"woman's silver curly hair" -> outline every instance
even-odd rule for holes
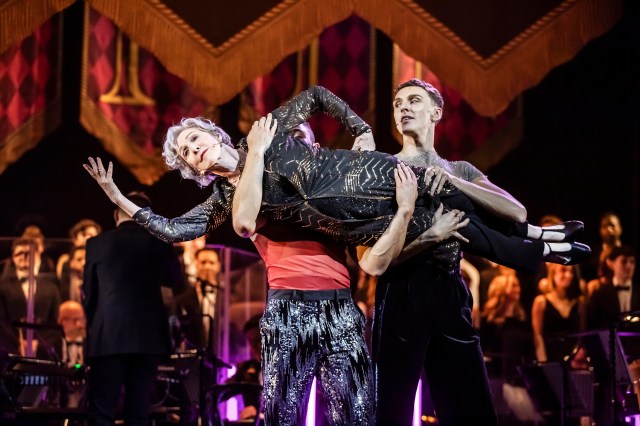
[[[179,170],[183,178],[193,180],[202,187],[208,186],[212,181],[216,179],[216,176],[209,173],[202,174],[188,164],[180,155],[178,150],[177,139],[178,135],[184,130],[188,128],[196,128],[208,132],[218,139],[221,143],[225,144],[233,148],[234,146],[229,135],[209,119],[202,117],[196,117],[192,118],[183,118],[178,125],[171,126],[168,130],[163,145],[162,157],[169,168]]]

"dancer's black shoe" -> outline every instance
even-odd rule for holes
[[[584,227],[584,223],[576,220],[566,221],[561,224],[550,227],[541,227],[542,232],[538,240],[541,240],[549,242],[571,242],[575,241],[576,237],[583,231]],[[563,238],[560,240],[545,239],[545,233],[555,233],[562,234]],[[559,226],[563,224],[563,228],[556,228],[556,226]]]
[[[573,265],[581,262],[592,253],[589,246],[578,242],[568,242],[571,247],[569,251],[553,251],[549,243],[545,242],[549,250],[549,252],[544,258],[546,262],[555,263],[566,265]]]

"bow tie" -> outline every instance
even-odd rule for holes
[[[631,286],[629,285],[619,285],[614,287],[617,289],[615,290],[619,292],[624,291],[629,291],[631,290]]]
[[[216,289],[217,285],[216,284],[212,284],[206,281],[202,281],[200,282],[201,286],[201,290],[203,294],[206,293],[214,293]]]

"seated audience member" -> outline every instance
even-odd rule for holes
[[[607,212],[601,215],[599,226],[600,245],[595,246],[592,253],[581,265],[585,279],[589,282],[590,287],[597,287],[596,283],[591,284],[591,281],[598,281],[603,282],[611,277],[607,275],[610,271],[606,264],[606,260],[611,250],[622,245],[621,237],[623,230],[619,217],[614,212]]]
[[[206,245],[206,235],[203,235],[195,239],[177,243],[177,246],[181,249],[182,253],[179,257],[188,281],[191,284],[195,283],[197,279],[196,263],[195,258],[196,253]]]
[[[537,287],[540,294],[545,294],[549,293],[552,289],[552,285],[548,275],[539,280]],[[581,294],[587,294],[587,286],[584,280],[580,276],[580,268],[575,264],[572,268],[574,274],[578,281]],[[548,271],[552,264],[549,263],[545,265]]]
[[[83,219],[73,225],[69,232],[72,245],[69,253],[62,254],[58,259],[56,266],[56,275],[61,282],[65,282],[65,277],[70,273],[69,269],[70,267],[69,262],[71,255],[71,253],[75,247],[85,247],[87,239],[88,239],[102,233],[102,228],[98,223],[90,219]]]
[[[51,258],[44,254],[45,248],[45,238],[39,227],[35,225],[29,225],[24,230],[20,238],[35,243],[36,250],[35,251],[35,260],[34,269],[36,274],[40,272],[54,272],[54,264]],[[7,259],[3,267],[2,273],[0,278],[3,278],[8,275],[15,275],[15,267],[11,259]],[[56,285],[59,283],[56,279]]]
[[[545,294],[539,290],[539,283],[543,280],[545,281],[549,274],[548,267],[549,264],[545,262],[539,262],[538,270],[535,274],[531,274],[520,272],[515,272],[520,282],[522,290],[521,297],[521,303],[526,307],[532,306],[534,298],[539,294]],[[540,219],[538,225],[541,227],[549,227],[562,224],[563,220],[555,214],[545,214]]]
[[[486,261],[486,267],[480,270],[479,293],[479,304],[482,310],[488,299],[488,295],[489,287],[494,278],[501,275],[508,275],[512,274],[515,275],[515,270],[498,264],[494,262]]]
[[[63,328],[63,338],[60,343],[59,352],[61,360],[69,366],[73,366],[77,364],[83,364],[84,359],[83,352],[83,347],[86,336],[86,319],[82,305],[76,301],[68,300],[61,304],[59,308],[58,323]]]
[[[586,324],[588,329],[601,329],[615,326],[618,331],[640,332],[637,322],[623,321],[624,313],[634,312],[640,310],[640,287],[634,279],[636,256],[634,250],[627,246],[622,245],[611,247],[604,261],[600,278],[590,282],[590,293],[587,300],[586,315]],[[628,366],[635,392],[640,404],[640,361],[637,357],[637,337],[621,337],[621,342],[627,356]],[[596,398],[600,398],[600,394],[596,393]]]
[[[45,237],[40,228],[34,224],[26,227],[21,236],[23,238],[34,240],[37,246],[36,257],[38,259],[36,271],[45,272],[54,272],[54,262],[45,252],[46,247],[45,244]]]
[[[58,323],[63,328],[63,338],[59,340],[57,349],[60,356],[60,360],[64,362],[67,367],[74,367],[84,364],[84,343],[86,336],[86,319],[82,305],[75,301],[69,300],[62,303],[59,310]],[[85,396],[86,388],[84,381],[71,381],[67,383],[66,392],[61,400],[61,406],[68,408],[76,408],[82,405]]]
[[[587,316],[587,328],[591,329],[608,327],[620,320],[620,314],[640,310],[640,288],[633,281],[635,270],[636,257],[634,252],[629,246],[616,246],[611,249],[605,261],[606,266],[611,272],[607,276],[606,280],[599,285],[591,294],[588,300],[586,312]]]
[[[182,317],[182,330],[187,341],[183,343],[188,347],[206,348],[211,343],[209,338],[213,319],[215,319],[216,309],[216,298],[219,285],[218,281],[221,270],[221,265],[217,251],[213,249],[204,247],[195,253],[196,279],[187,290],[175,298],[172,314]]]
[[[501,377],[508,381],[513,381],[518,375],[517,366],[531,359],[532,351],[530,326],[526,319],[525,311],[520,301],[521,289],[519,281],[515,274],[508,274],[495,277],[489,287],[488,301],[483,308],[481,332],[481,340],[485,355],[491,358],[496,358],[488,365],[489,373]]]
[[[565,337],[581,330],[582,318],[582,298],[579,282],[572,266],[554,264],[549,267],[549,281],[551,285],[551,289],[548,293],[536,296],[533,303],[532,312],[532,325],[536,358],[539,362],[556,361],[562,360],[565,355],[569,355],[575,347],[577,340]]]
[[[28,352],[25,345],[26,337],[26,329],[11,326],[13,321],[27,321],[27,308],[29,265],[29,257],[32,246],[35,250],[35,285],[34,322],[44,324],[56,325],[60,298],[53,270],[46,272],[38,268],[38,253],[42,252],[32,244],[32,240],[21,238],[14,241],[12,245],[11,269],[0,281],[0,346],[9,352],[24,355]],[[52,345],[56,337],[56,332],[51,330],[34,330],[34,349],[39,357],[47,357],[53,349]]]
[[[521,321],[525,321],[525,313],[523,308],[520,303],[520,295],[521,289],[519,281],[515,274],[497,275],[492,281],[489,287],[488,300],[484,307],[483,317],[486,323],[501,325],[509,318],[515,318]]]
[[[84,267],[86,258],[86,248],[83,246],[74,246],[70,252],[65,273],[64,272],[60,284],[60,292],[62,301],[72,300],[80,303],[82,300],[82,291]]]

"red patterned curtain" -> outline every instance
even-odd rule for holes
[[[31,35],[9,47],[0,54],[0,173],[38,143],[44,136],[56,128],[60,124],[61,50],[61,16],[56,15],[37,28]]]
[[[243,92],[240,128],[246,133],[254,120],[268,113],[302,90],[312,85],[324,86],[343,99],[359,114],[366,120],[373,123],[374,99],[373,95],[375,59],[371,49],[374,42],[374,29],[365,21],[354,15],[347,19],[326,29],[303,50],[287,57],[271,72],[251,82]],[[353,138],[345,132],[337,121],[325,115],[317,114],[310,121],[318,142],[323,146],[338,148],[349,148],[353,142]]]
[[[178,122],[185,116],[208,116],[212,118],[216,109],[202,97],[197,95],[189,84],[167,71],[151,53],[135,44],[110,20],[94,10],[87,8],[85,19],[84,59],[81,98],[81,121],[85,128],[101,140],[105,147],[144,184],[153,184],[166,170],[160,154],[164,135],[168,127]]]

